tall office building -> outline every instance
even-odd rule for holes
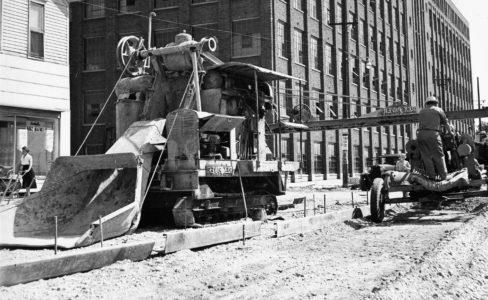
[[[413,12],[421,11],[421,15],[412,13],[408,23],[413,24],[410,39],[414,49],[409,55],[413,63],[411,67],[411,76],[416,78],[418,85],[412,88],[417,94],[426,95],[434,95],[440,98],[440,106],[445,110],[454,110],[473,109],[473,99],[469,26],[467,21],[450,0],[414,0],[411,8]],[[474,127],[473,119],[453,122],[460,131],[469,133]]]
[[[120,73],[115,60],[115,51],[118,39],[128,34],[147,37],[149,12],[154,11],[158,14],[153,19],[153,45],[160,47],[172,41],[175,35],[185,29],[197,39],[210,35],[218,38],[219,44],[218,57],[225,61],[238,61],[251,63],[292,75],[305,81],[283,83],[275,88],[275,100],[279,100],[289,114],[295,110],[307,109],[316,119],[343,118],[355,118],[373,112],[379,108],[401,103],[422,108],[424,99],[431,93],[441,97],[443,106],[446,110],[472,107],[468,28],[465,20],[449,1],[409,0],[197,0],[162,0],[148,1],[126,0],[86,0],[72,3],[71,55],[72,67],[71,71],[73,124],[73,149],[77,148],[110,92]],[[409,138],[415,136],[415,125],[395,125],[382,127],[332,131],[283,134],[281,141],[274,139],[275,155],[279,144],[282,157],[303,162],[302,175],[295,176],[296,180],[326,179],[339,177],[342,172],[341,156],[347,152],[350,174],[362,172],[378,155],[403,151]],[[101,153],[113,143],[115,122],[114,101],[111,102],[84,149],[84,153]],[[341,144],[344,134],[348,140],[348,150],[342,152]],[[459,129],[466,131],[470,123],[456,122]]]

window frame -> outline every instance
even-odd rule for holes
[[[294,30],[294,51],[295,53],[294,62],[298,64],[303,65],[305,64],[305,56],[303,38],[303,31],[300,30],[296,28]],[[300,37],[299,39],[298,35],[299,33]],[[300,54],[301,51],[301,56]]]
[[[320,48],[321,42],[320,44],[320,39],[314,36],[310,36],[310,50],[312,58],[312,69],[314,69],[320,71],[322,70],[322,66],[320,58]]]
[[[105,16],[105,0],[97,0],[101,2],[102,2],[100,6],[102,6],[103,7],[99,10],[102,11],[101,15],[97,16],[88,16],[87,11],[87,6],[92,4],[89,4],[95,0],[88,0],[84,3],[83,18],[86,20],[93,19],[97,19],[104,18]]]
[[[89,40],[102,39],[102,40],[106,38],[103,36],[91,36],[89,37],[83,37],[83,72],[101,72],[105,71],[105,65],[104,67],[105,59],[105,58],[102,53],[102,67],[97,69],[87,69],[87,57],[88,57],[86,49],[86,42]]]
[[[277,25],[277,49],[278,57],[285,59],[289,59],[290,54],[288,45],[286,38],[287,26],[286,22],[284,22],[280,20],[278,20]]]
[[[32,0],[30,0],[28,5],[28,50],[27,48],[28,57],[33,59],[44,60],[45,56],[45,4],[46,3]],[[31,27],[31,23],[30,19],[31,15],[31,8],[33,4],[38,5],[42,7],[42,32],[37,31],[32,29]],[[42,34],[42,55],[33,54],[31,50],[32,42],[32,37],[31,32],[33,31]]]

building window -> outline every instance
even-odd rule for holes
[[[367,45],[368,41],[368,27],[366,22],[363,18],[361,21],[361,27],[360,27],[362,38],[362,44]]]
[[[359,61],[355,60],[355,63],[352,70],[352,78],[353,84],[358,85],[359,83],[359,76],[360,78],[359,71],[359,67],[358,62]]]
[[[313,37],[311,37],[311,50],[313,67],[318,70],[321,70],[321,66],[319,54],[319,41],[317,38]]]
[[[105,92],[101,90],[99,91],[88,91],[84,93],[83,105],[84,107],[84,124],[92,124],[100,113],[102,105],[105,100]]]
[[[319,15],[318,14],[318,5],[317,0],[311,0],[310,9],[310,14],[312,18],[318,19]]]
[[[313,147],[314,153],[313,152],[314,158],[314,173],[319,173],[319,174],[323,173],[323,154],[322,148],[323,150],[322,143],[323,142],[315,142]]]
[[[384,15],[385,11],[384,10],[385,8],[384,1],[379,1],[380,5],[379,10],[380,14],[380,18],[383,19],[384,19]]]
[[[395,97],[394,82],[394,77],[393,75],[389,75],[390,79],[389,94],[391,97]]]
[[[388,38],[388,44],[389,50],[390,58],[393,62],[394,52],[394,47],[393,40],[390,36],[390,38]]]
[[[85,2],[84,0],[85,6],[85,18],[95,18],[104,17],[105,0],[86,0]]]
[[[407,63],[407,54],[405,46],[402,46],[402,59],[403,65],[405,65],[406,67]]]
[[[296,29],[295,29],[294,33],[295,55],[295,62],[302,64],[306,63],[305,62],[305,60],[303,48],[303,33],[300,31]]]
[[[244,57],[259,56],[261,53],[261,35],[259,32],[259,19],[254,19],[250,20],[233,21],[232,27],[232,57]]]
[[[341,22],[342,20],[342,8],[341,4],[337,4],[337,6],[335,8],[335,22]]]
[[[354,169],[354,173],[360,173],[362,168],[361,164],[360,151],[360,146],[358,145],[354,145],[353,148]]]
[[[154,46],[159,47],[163,47],[170,43],[174,42],[175,41],[175,37],[178,33],[182,32],[177,28],[172,28],[174,29],[161,30],[155,31],[154,34]]]
[[[375,153],[376,162],[377,164],[381,164],[382,163],[381,158],[381,154],[382,156],[381,152],[380,147],[374,147]]]
[[[326,70],[327,74],[332,75],[333,75],[334,71],[334,65],[332,59],[332,49],[331,45],[327,44],[326,46],[325,44],[326,62]]]
[[[352,25],[351,35],[350,38],[355,41],[359,40],[358,39],[358,24],[354,25]],[[351,12],[349,14],[349,22],[354,22],[356,19],[356,14]]]
[[[377,51],[377,33],[375,31],[373,26],[370,26],[370,47],[373,51]]]
[[[388,80],[387,77],[386,70],[383,70],[382,75],[382,93],[386,95],[387,93]]]
[[[134,12],[136,11],[136,1],[134,0],[119,0],[118,5],[119,3],[119,11],[123,13]]]
[[[305,9],[304,10],[305,5],[305,1],[303,0],[293,0],[293,7],[298,10],[303,12]]]
[[[309,173],[308,163],[307,159],[308,141],[306,140],[304,140],[300,143],[298,143],[298,147],[300,148],[298,150],[299,156],[298,155],[299,159],[301,155],[300,164],[301,162],[301,170],[305,173]]]
[[[369,79],[370,75],[370,70],[366,68],[366,66],[365,62],[361,62],[361,71],[363,75],[362,79],[364,88],[365,87],[368,88],[370,87],[370,83]]]
[[[59,135],[59,122],[60,114],[58,113],[49,117],[42,116],[34,112],[21,111],[16,108],[11,109],[4,106],[0,112],[0,165],[7,167],[15,167],[19,163],[21,147],[26,146],[30,149],[30,153],[34,159],[32,167],[37,176],[42,175],[46,175],[55,159],[59,154],[59,146],[56,140]]]
[[[105,51],[104,42],[105,41],[104,37],[97,37],[93,38],[84,38],[84,70],[100,70],[104,68],[104,55],[103,57]]]
[[[30,40],[29,55],[38,58],[44,58],[44,5],[31,1],[29,8],[29,28]]]
[[[336,143],[328,143],[327,146],[328,167],[328,172],[331,173],[337,173],[337,157],[335,149],[336,149],[335,144]]]
[[[372,10],[374,12],[376,9],[376,2],[377,1],[373,0],[369,2],[370,6],[370,10]]]
[[[285,58],[289,58],[289,52],[288,43],[286,40],[286,28],[287,28],[286,24],[280,21],[279,21],[277,25],[277,39],[278,55]]]
[[[281,143],[281,155],[282,160],[289,161],[293,161],[292,149],[290,141],[290,139],[284,138],[282,138]]]

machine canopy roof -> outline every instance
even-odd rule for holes
[[[250,64],[239,62],[230,62],[226,63],[209,67],[208,70],[215,70],[223,72],[235,74],[239,76],[246,77],[252,79],[254,78],[254,71],[257,71],[258,80],[267,82],[271,81],[280,80],[290,79],[305,82],[305,80],[285,74],[275,71],[260,67]]]

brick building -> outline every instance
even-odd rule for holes
[[[148,1],[126,0],[87,0],[72,4],[71,49],[71,93],[73,150],[78,146],[111,90],[120,73],[115,60],[115,50],[119,38],[129,34],[147,37],[149,11],[155,11],[157,15],[153,20],[153,45],[160,47],[173,40],[175,34],[185,30],[193,35],[195,39],[210,35],[218,37],[219,43],[217,56],[223,60],[248,62],[305,79],[307,83],[291,82],[275,87],[276,95],[289,112],[302,101],[309,109],[313,117],[320,119],[357,117],[400,101],[412,106],[422,107],[424,99],[431,93],[443,98],[442,105],[445,109],[472,108],[471,73],[469,54],[469,33],[466,21],[449,1],[411,0],[211,0],[162,0]],[[362,172],[376,155],[404,151],[405,144],[415,133],[415,126],[397,125],[381,127],[296,134],[283,134],[281,142],[275,138],[274,145],[281,145],[282,156],[288,159],[303,160],[303,175],[296,178],[305,180],[337,178],[342,171],[340,162],[344,153],[348,154],[350,174]],[[102,153],[114,140],[114,101],[111,101],[108,110],[88,140],[84,153]],[[341,151],[340,140],[347,133],[348,151]],[[466,131],[470,123],[455,122],[459,129]],[[349,26],[343,22],[355,22]]]

